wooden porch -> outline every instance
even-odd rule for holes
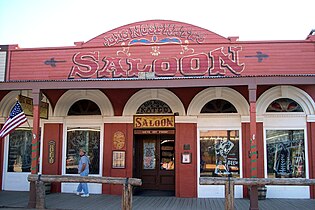
[[[220,210],[225,208],[224,199],[204,198],[179,198],[167,196],[133,196],[133,210],[156,210],[160,209],[169,210],[174,210],[178,209],[183,210],[193,210],[191,209],[200,210]],[[89,209],[98,210],[117,210],[121,209],[121,196],[107,195],[91,195],[87,198],[82,198],[74,194],[66,193],[55,193],[46,195],[46,209],[71,210],[91,210]],[[267,199],[265,200],[259,200],[259,210],[276,210],[280,209],[293,210],[306,210],[315,209],[315,199]],[[4,191],[0,191],[0,209],[27,209],[29,198],[29,192]],[[235,199],[235,209],[242,210],[249,210],[249,199]]]

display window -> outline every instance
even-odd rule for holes
[[[305,178],[306,175],[305,170],[305,147],[304,130],[266,130],[266,140],[267,174],[268,178]]]
[[[31,156],[32,150],[31,152],[32,146],[32,131],[28,128],[17,128],[16,130],[12,132],[9,136],[9,146],[8,159],[8,163],[7,172],[31,172]]]
[[[80,149],[85,149],[87,153],[86,153],[89,158],[90,162],[90,174],[100,174],[100,128],[67,128],[67,140],[66,163],[66,174],[78,174],[78,165],[80,157],[79,152]]]
[[[203,177],[210,176],[208,177],[227,176],[240,177],[240,170],[239,147],[239,130],[200,130],[200,176]]]

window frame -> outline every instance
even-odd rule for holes
[[[200,167],[201,155],[201,142],[200,135],[201,131],[238,131],[238,149],[239,155],[238,153],[238,158],[239,164],[238,162],[239,170],[239,174],[238,175],[240,179],[242,176],[242,145],[241,132],[241,128],[199,128],[198,131],[198,148],[197,146],[198,152],[198,167],[197,165],[198,171],[198,177],[201,177]],[[212,178],[217,176],[209,176],[212,177]],[[223,175],[223,177],[226,176],[228,175]],[[218,177],[220,177],[219,175]]]
[[[279,127],[265,126],[264,129],[263,134],[264,134],[263,138],[264,144],[264,177],[267,178],[268,178],[268,170],[267,166],[268,162],[267,157],[267,138],[266,140],[267,134],[267,130],[303,130],[304,134],[304,139],[305,165],[305,177],[303,178],[308,179],[309,177],[309,165],[308,146],[307,131],[306,127],[296,126],[297,127],[292,126],[284,127]]]
[[[88,126],[90,127],[84,126],[86,127],[67,127],[66,134],[65,143],[66,141],[66,146],[65,151],[66,149],[65,156],[66,161],[62,164],[65,164],[65,174],[67,175],[71,175],[76,174],[78,173],[67,173],[67,162],[68,140],[68,134],[69,130],[74,129],[72,130],[77,130],[88,131],[89,129],[93,130],[92,129],[98,130],[96,131],[99,132],[99,159],[101,156],[101,132],[100,127],[94,126]],[[100,175],[101,173],[100,169],[100,165],[98,167],[99,168],[99,172],[96,174],[92,174],[90,170],[89,174],[92,175]],[[80,151],[77,151],[76,156],[78,156],[79,152]],[[90,151],[87,151],[87,157],[88,155]],[[100,163],[100,161],[99,160],[99,165]],[[91,158],[90,161],[92,161]],[[87,148],[82,148],[85,149]],[[79,149],[81,149],[80,147]]]
[[[92,116],[85,116],[84,119],[80,116],[68,116],[64,124],[63,131],[63,144],[62,155],[63,153],[62,160],[62,174],[65,175],[78,175],[76,174],[67,174],[66,171],[66,159],[67,153],[66,155],[67,149],[67,132],[68,128],[79,127],[86,128],[88,123],[89,127],[93,128],[97,128],[96,127],[100,129],[100,147],[99,174],[89,174],[92,176],[102,176],[103,172],[103,168],[104,146],[104,124],[100,115],[94,115]]]

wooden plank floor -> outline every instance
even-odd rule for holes
[[[181,198],[171,197],[133,196],[133,210],[206,210],[224,210],[224,199],[200,198]],[[65,193],[54,193],[46,196],[46,209],[71,210],[105,210],[117,210],[121,209],[121,196],[107,195],[91,195],[87,198],[82,198],[73,194]],[[315,199],[267,199],[259,201],[259,210],[277,210],[281,209],[290,210],[315,210]],[[6,209],[10,210],[17,209],[27,209],[29,194],[28,192],[0,191],[0,209]],[[235,199],[235,209],[240,210],[249,210],[249,200],[245,199]]]

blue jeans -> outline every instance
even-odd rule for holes
[[[84,195],[85,194],[89,194],[88,186],[87,183],[79,183],[78,187],[77,188],[77,192],[79,192],[79,193],[83,190]],[[88,176],[88,173],[84,172],[80,173],[80,176]]]

